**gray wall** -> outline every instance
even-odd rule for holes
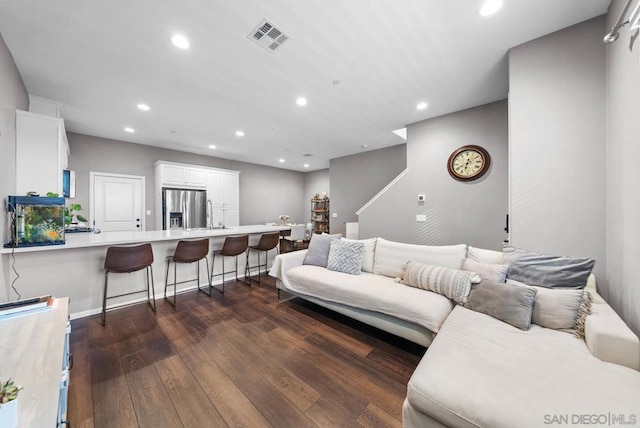
[[[303,220],[307,217],[300,202],[305,197],[304,188],[304,174],[299,172],[171,150],[78,134],[68,133],[71,154],[69,163],[71,169],[76,171],[77,198],[74,202],[83,205],[85,217],[89,216],[89,171],[146,176],[146,209],[152,211],[151,215],[146,217],[146,230],[153,230],[157,228],[155,224],[154,184],[154,162],[160,160],[222,168],[241,171],[240,178],[240,224],[245,225],[279,221],[278,216],[284,213],[289,214],[294,221]]]
[[[514,246],[549,254],[593,257],[596,261],[595,272],[599,280],[603,280],[606,265],[605,238],[605,49],[602,39],[605,32],[604,15],[513,48],[509,53],[510,98],[510,146],[511,242]]]
[[[606,181],[607,192],[606,205],[607,218],[606,225],[607,234],[606,241],[606,282],[600,282],[600,291],[633,330],[640,336],[640,280],[638,279],[637,268],[640,257],[640,180],[634,160],[640,147],[640,47],[638,38],[633,42],[627,26],[620,31],[619,41],[606,46],[606,84],[607,88]],[[613,26],[627,0],[613,0],[607,19],[607,29]]]
[[[397,241],[434,245],[465,243],[475,246],[500,250],[506,235],[503,230],[507,209],[508,133],[506,100],[419,122],[408,127],[407,158],[408,173],[378,200],[360,215],[360,238],[378,236]],[[476,144],[485,148],[491,155],[491,169],[481,178],[472,182],[460,182],[452,179],[447,170],[447,162],[450,155],[455,149],[468,144]],[[428,222],[416,222],[416,214],[425,214]],[[422,204],[417,202],[417,194],[426,194],[426,202]]]
[[[323,192],[330,196],[330,174],[329,169],[324,169],[305,173],[304,178],[304,189],[305,199],[303,202],[303,208],[306,219],[298,221],[296,218],[296,222],[303,223],[310,221],[311,215],[310,211],[311,207],[310,201],[314,196],[315,194],[319,194]]]
[[[340,233],[345,234],[345,222],[358,222],[358,217],[354,214],[359,209],[407,167],[406,143],[394,146],[330,160],[330,173],[331,193],[330,206],[332,214],[337,212],[337,218],[330,217],[330,233]]]
[[[3,39],[0,34],[0,197],[4,199],[8,195],[15,193],[15,109],[28,110],[28,95],[21,77],[18,71],[14,60]],[[0,260],[0,302],[17,299],[17,295],[10,292],[9,268],[4,264],[9,262],[8,257],[2,256]],[[8,241],[7,224],[5,215],[0,215],[0,225],[2,244]],[[21,288],[19,282],[16,287]]]

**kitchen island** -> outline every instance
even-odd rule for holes
[[[153,271],[156,299],[164,297],[164,282],[167,257],[172,255],[179,239],[198,239],[208,237],[210,241],[210,251],[221,248],[226,236],[249,234],[249,245],[255,245],[263,233],[290,230],[289,226],[249,225],[224,229],[207,229],[116,232],[66,234],[66,244],[39,247],[3,248],[0,253],[4,260],[2,272],[8,287],[16,277],[12,265],[20,276],[14,284],[23,299],[42,295],[69,296],[71,317],[75,318],[96,314],[101,311],[104,276],[104,261],[107,247],[114,245],[130,245],[148,242],[152,244],[154,255]],[[110,275],[109,295],[145,289],[144,274]],[[195,278],[195,265],[178,265],[178,282]],[[110,300],[113,306],[146,300],[146,292]],[[178,292],[195,289],[196,281],[178,285]],[[201,269],[199,283],[204,286],[207,282],[205,269]],[[226,262],[226,271],[235,269],[233,261],[230,257]],[[239,270],[243,270],[245,258],[240,256],[238,262]],[[250,265],[257,265],[257,257],[252,255]],[[217,261],[214,273],[221,273],[221,267]],[[10,300],[15,300],[18,296],[10,289]],[[275,257],[275,251],[271,251],[270,258]]]

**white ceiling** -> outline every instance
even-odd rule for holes
[[[371,150],[405,142],[390,131],[418,121],[505,98],[508,86],[507,51],[511,47],[606,12],[611,0],[505,0],[505,6],[495,16],[484,18],[477,15],[482,0],[120,0],[0,0],[0,31],[15,59],[29,93],[61,102],[68,131],[302,171],[328,168],[329,159],[363,151],[363,143]],[[266,17],[292,38],[272,54],[246,37]],[[192,48],[182,52],[168,41],[175,31],[189,37]],[[301,94],[309,99],[304,109],[294,103]],[[135,107],[140,101],[152,106],[146,114]],[[415,110],[419,100],[430,103],[426,111]],[[123,132],[125,125],[136,129],[135,135]],[[243,139],[235,136],[236,129],[245,131]]]

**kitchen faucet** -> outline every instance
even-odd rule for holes
[[[213,229],[213,220],[212,203],[211,199],[208,199],[207,202],[207,207],[208,223],[208,227],[209,229]]]

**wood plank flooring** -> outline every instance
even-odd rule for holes
[[[176,309],[159,298],[156,315],[145,303],[109,312],[106,327],[101,326],[99,316],[72,321],[71,348],[74,358],[69,395],[69,420],[73,427],[237,427],[401,427],[401,410],[408,380],[426,349],[299,299],[278,303],[272,278],[263,278],[262,283],[248,287],[240,283],[228,283],[224,295],[217,293],[211,298],[195,291],[179,295]]]

